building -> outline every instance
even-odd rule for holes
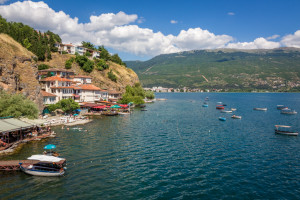
[[[56,95],[46,92],[42,90],[41,89],[41,93],[43,97],[43,104],[55,104],[56,102]]]
[[[122,96],[122,92],[111,90],[109,90],[108,93],[108,97],[109,101],[114,102],[118,101]]]
[[[82,84],[91,84],[92,82],[92,77],[88,76],[80,75],[77,75],[70,77],[74,80],[72,81]]]
[[[63,69],[49,68],[51,69],[39,70],[38,73],[38,79],[40,80],[49,76],[58,76],[64,78],[69,78],[74,77],[74,72],[71,70]]]
[[[99,58],[101,52],[96,50],[86,48],[82,46],[78,45],[70,44],[56,43],[54,46],[58,48],[58,52],[62,53],[63,52],[67,52],[69,54],[73,54],[78,53],[79,55],[83,55],[87,52],[89,52],[93,58]]]

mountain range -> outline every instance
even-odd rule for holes
[[[126,65],[137,73],[141,82],[144,87],[149,87],[158,86],[176,88],[188,87],[190,88],[213,89],[225,91],[262,91],[266,90],[271,91],[300,91],[300,49],[285,47],[286,48],[268,49],[269,50],[261,49],[248,50],[234,49],[197,50],[168,54],[163,54],[155,57],[147,61],[125,61]]]

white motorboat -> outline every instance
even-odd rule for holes
[[[30,157],[27,159],[32,161],[32,163],[20,163],[20,169],[24,172],[31,175],[40,176],[60,176],[64,175],[65,171],[66,160],[65,158],[61,158],[49,155],[34,155]]]
[[[298,132],[290,131],[288,130],[292,127],[291,126],[281,125],[275,125],[275,133],[278,134],[292,136],[297,136],[298,134]]]

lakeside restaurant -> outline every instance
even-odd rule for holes
[[[25,122],[18,119],[13,118],[9,118],[5,117],[7,118],[0,118],[0,150],[3,150],[8,148],[14,144],[15,143],[24,140],[31,140],[37,138],[43,138],[47,136],[50,133],[51,129],[50,127],[40,127],[36,125]]]

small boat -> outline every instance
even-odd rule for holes
[[[147,109],[141,109],[141,111],[147,111]]]
[[[236,119],[241,119],[243,117],[240,116],[232,115],[231,118]]]
[[[222,121],[226,121],[226,118],[224,117],[219,117],[219,120]]]
[[[223,106],[227,106],[227,104],[223,104]]]
[[[253,108],[253,110],[262,111],[267,111],[267,108]]]
[[[31,175],[40,176],[60,176],[64,175],[65,171],[66,159],[48,155],[32,155],[32,156],[28,158],[28,160],[32,160],[32,163],[20,163],[20,168],[23,172]]]
[[[217,104],[216,109],[224,109],[224,106],[222,105],[218,105]]]
[[[286,135],[293,136],[297,136],[298,134],[298,132],[288,131],[289,128],[291,128],[291,126],[281,125],[275,125],[275,129],[276,127],[275,132],[277,134]]]
[[[209,97],[207,97],[206,96],[205,101],[209,101]]]
[[[232,110],[221,110],[221,113],[232,113]]]
[[[231,108],[232,111],[236,111],[238,109],[234,108]]]
[[[222,102],[217,102],[217,104],[222,104]]]
[[[208,105],[207,104],[203,104],[202,107],[208,107]]]
[[[291,115],[296,114],[298,113],[294,110],[288,109],[282,109],[280,113],[283,114],[288,114]]]
[[[277,105],[277,109],[280,110],[287,109],[289,108],[283,105]]]
[[[130,112],[118,112],[119,115],[125,115],[132,114]]]

